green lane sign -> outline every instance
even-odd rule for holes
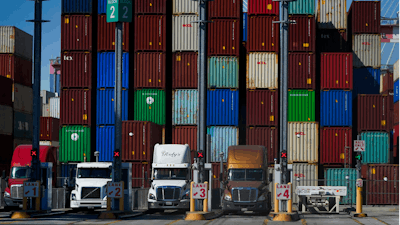
[[[107,22],[132,22],[132,0],[107,0],[107,9],[106,13],[107,17]]]

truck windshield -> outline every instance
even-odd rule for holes
[[[263,179],[263,170],[261,169],[230,169],[228,172],[228,180],[233,181],[262,181]]]
[[[77,177],[80,178],[107,178],[107,179],[111,178],[111,170],[108,168],[78,168],[78,173]]]
[[[154,180],[171,179],[185,180],[187,178],[188,170],[183,168],[177,169],[167,169],[161,168],[163,169],[154,169]]]
[[[16,179],[29,178],[30,176],[30,168],[28,167],[12,167],[11,172],[11,179]]]

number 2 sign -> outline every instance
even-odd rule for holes
[[[290,186],[289,184],[276,184],[276,198],[280,200],[287,200],[291,199],[291,195]]]
[[[208,187],[207,189],[207,184],[203,183],[193,183],[192,186],[192,198],[195,199],[206,199],[207,197]]]
[[[122,198],[123,192],[123,187],[122,182],[108,182],[107,185],[107,197],[110,198]]]
[[[106,12],[107,18],[106,22],[132,22],[132,0],[107,0],[107,8]]]

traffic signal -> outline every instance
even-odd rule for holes
[[[36,150],[31,150],[31,156],[34,157],[32,156],[37,156],[37,150],[35,149]]]
[[[285,151],[281,152],[281,158],[287,158],[287,153],[288,152]]]
[[[120,157],[120,152],[118,151],[114,151],[114,152],[113,156],[116,157]]]
[[[198,151],[197,154],[197,158],[201,158],[199,159],[204,158],[204,154],[203,151]]]
[[[360,154],[355,157],[356,159],[361,161],[362,159],[362,155]]]

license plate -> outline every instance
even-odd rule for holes
[[[166,205],[172,205],[172,202],[166,202]]]
[[[248,209],[246,208],[241,208],[241,211],[248,211]]]

